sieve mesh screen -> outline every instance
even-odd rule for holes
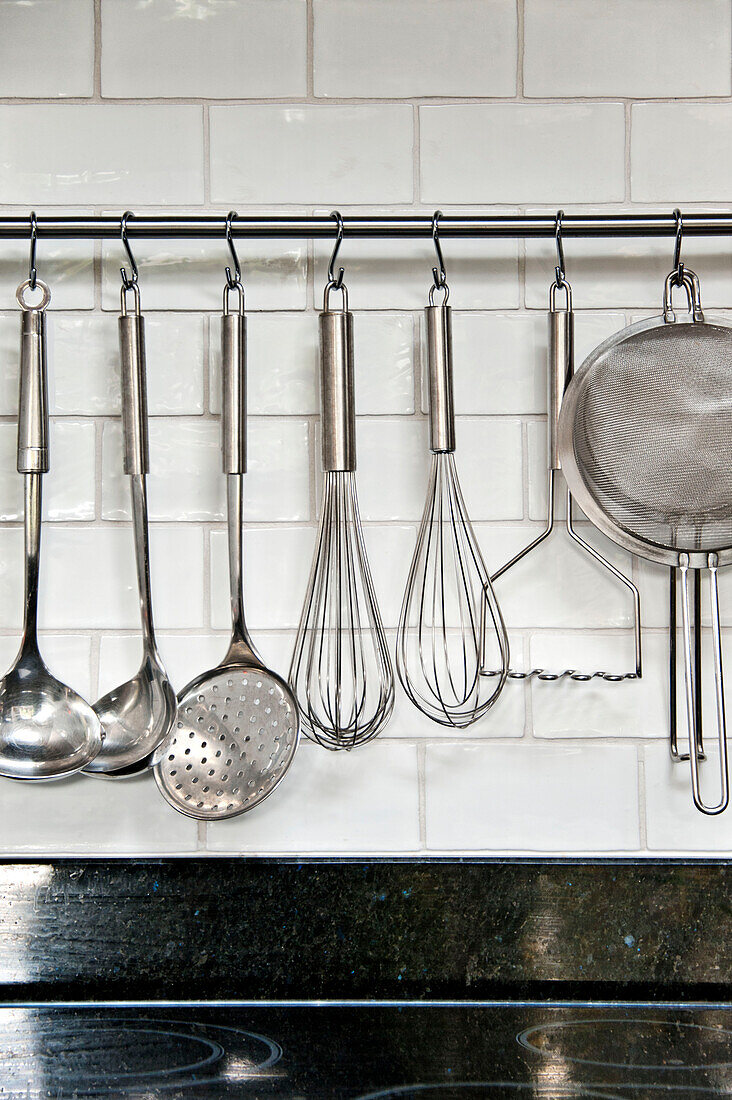
[[[586,486],[605,513],[627,533],[666,549],[711,552],[732,547],[732,328],[703,322],[660,324],[610,346],[575,381],[580,386],[573,427],[574,454]]]

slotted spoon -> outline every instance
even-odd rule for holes
[[[276,788],[292,762],[299,740],[299,712],[287,683],[264,665],[254,649],[244,621],[242,582],[242,530],[243,474],[246,469],[246,445],[245,374],[246,360],[244,298],[242,286],[236,282],[225,287],[222,323],[222,376],[223,468],[227,478],[228,544],[232,632],[229,649],[220,665],[199,675],[179,693],[177,714],[171,734],[158,752],[154,773],[160,792],[177,811],[197,819],[214,820],[236,816],[254,808]],[[229,298],[231,290],[238,292],[238,312],[229,312]]]

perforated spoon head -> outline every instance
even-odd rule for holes
[[[170,732],[175,716],[177,704],[175,693],[164,669],[153,653],[148,653],[145,657],[137,674],[129,680],[113,689],[95,703],[93,708],[101,721],[105,736],[102,749],[86,770],[91,774],[113,773],[141,763],[143,771],[145,763]]]
[[[298,744],[299,726],[297,707],[287,684],[276,674],[257,665],[227,664],[200,675],[179,693],[177,714],[171,736],[159,751],[159,761],[154,768],[155,779],[162,794],[179,812],[198,819],[215,820],[236,816],[255,807],[274,790],[290,766]]]
[[[72,689],[54,677],[48,670],[35,646],[27,644],[22,649],[15,663],[0,683],[0,775],[16,779],[39,780],[60,778],[74,773],[86,767],[101,750],[103,736],[101,724],[92,707]]]

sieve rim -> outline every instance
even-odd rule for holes
[[[678,566],[682,554],[688,556],[690,568],[707,568],[711,555],[716,555],[719,567],[732,563],[732,546],[709,550],[697,551],[670,547],[645,539],[621,526],[598,501],[586,480],[575,451],[575,430],[578,404],[582,397],[591,373],[600,359],[624,344],[653,329],[674,327],[674,329],[723,329],[726,341],[730,344],[730,356],[732,360],[732,323],[724,318],[708,319],[695,321],[689,316],[669,322],[661,315],[639,321],[616,332],[591,351],[573,376],[563,396],[558,427],[558,448],[561,469],[573,499],[596,528],[622,548],[644,559],[668,566]]]

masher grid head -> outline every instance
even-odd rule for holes
[[[258,668],[231,666],[196,681],[180,696],[174,729],[155,772],[160,789],[176,807],[191,816],[208,820],[233,816],[253,808],[271,792],[287,770],[297,745],[298,717],[291,695],[279,678]]]

